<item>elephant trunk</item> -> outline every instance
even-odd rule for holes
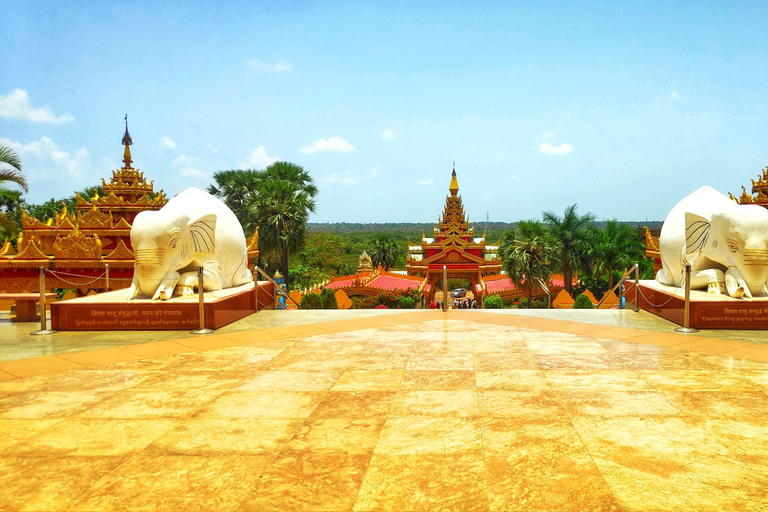
[[[754,293],[760,293],[768,278],[768,249],[762,248],[745,248],[742,271],[745,281],[750,289]]]

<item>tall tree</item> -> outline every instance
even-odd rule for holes
[[[595,216],[590,213],[579,216],[577,210],[578,205],[574,204],[566,208],[562,217],[550,211],[543,212],[543,219],[551,228],[554,236],[560,242],[561,248],[558,260],[562,265],[566,291],[570,294],[572,290],[572,274],[573,262],[585,254],[587,245],[588,229],[595,220]]]
[[[213,176],[214,183],[208,186],[207,191],[220,199],[233,211],[240,221],[245,231],[252,232],[258,224],[258,220],[249,216],[249,204],[254,198],[258,192],[258,188],[264,177],[264,171],[235,169],[215,172]]]
[[[18,192],[12,189],[7,188],[6,183],[15,183],[23,192],[28,192],[28,185],[26,179],[22,173],[21,160],[13,149],[0,144],[0,196],[5,198],[18,199]]]
[[[313,198],[300,184],[280,179],[268,179],[261,182],[255,197],[251,197],[248,204],[249,216],[258,220],[259,228],[259,239],[262,250],[269,251],[274,251],[279,254],[281,271],[287,282],[289,276],[288,261],[289,254],[297,251],[303,246],[307,232],[307,223],[309,212],[315,212],[315,202]]]
[[[395,263],[399,255],[399,247],[397,242],[391,235],[385,234],[379,234],[372,239],[372,248],[369,253],[374,267],[382,266],[387,272]]]
[[[552,271],[552,264],[556,259],[561,249],[559,241],[555,238],[546,225],[538,221],[532,220],[518,222],[517,230],[504,233],[500,250],[504,267],[507,273],[516,286],[522,287],[528,299],[528,308],[531,304],[533,288],[537,285],[538,281],[545,283],[549,281]]]
[[[644,247],[638,236],[637,232],[626,224],[620,223],[615,219],[608,219],[604,230],[594,228],[591,233],[588,251],[594,274],[599,276],[607,274],[609,291],[613,288],[614,284],[613,272],[615,268],[628,267],[644,259]]]

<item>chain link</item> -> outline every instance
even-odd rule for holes
[[[666,305],[668,303],[677,295],[677,291],[681,289],[680,288],[676,288],[678,289],[664,302],[660,304],[655,304],[649,300],[643,292],[641,288],[637,287],[638,290],[640,294],[645,300],[647,303],[656,308],[662,307]]]

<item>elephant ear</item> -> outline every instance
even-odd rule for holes
[[[694,254],[700,252],[706,245],[710,233],[711,225],[710,221],[703,217],[689,212],[685,213],[686,254]]]
[[[215,230],[217,219],[216,214],[208,214],[198,218],[190,220],[188,224],[192,239],[192,250],[196,253],[213,253],[215,249]]]

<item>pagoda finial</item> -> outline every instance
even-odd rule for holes
[[[449,190],[450,191],[452,196],[456,196],[458,192],[459,188],[456,176],[455,165],[455,161],[454,164],[451,181],[450,183]]]
[[[128,129],[127,118],[127,112],[125,115],[125,133],[123,138],[122,143],[125,147],[123,160],[125,169],[131,169],[132,160],[130,151],[129,146],[132,145],[132,140],[129,133]]]

